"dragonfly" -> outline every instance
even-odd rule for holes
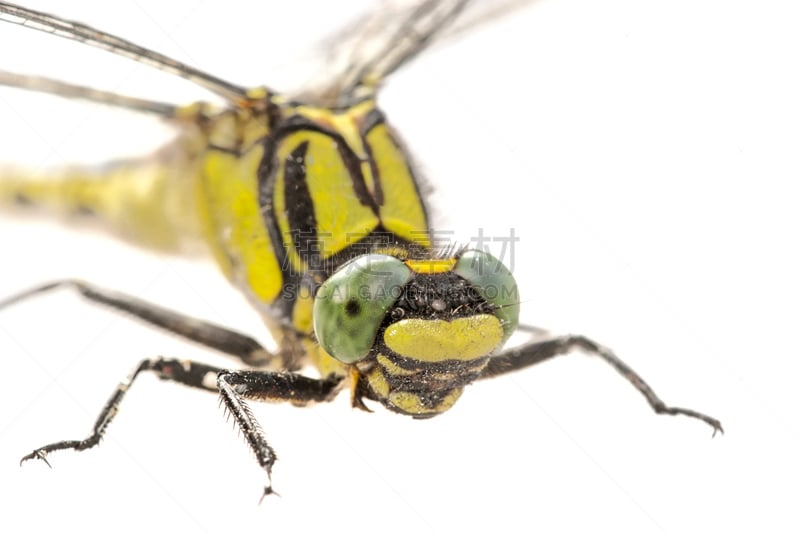
[[[278,348],[269,350],[249,335],[81,280],[62,278],[0,299],[0,310],[56,289],[72,289],[90,302],[121,311],[152,326],[226,354],[245,369],[222,368],[198,361],[161,357],[144,358],[114,390],[86,438],[58,441],[37,447],[21,459],[47,462],[54,451],[91,449],[99,444],[138,375],[152,373],[165,380],[218,394],[264,474],[263,498],[274,493],[271,472],[277,456],[247,402],[274,401],[303,406],[330,401],[347,390],[352,407],[368,411],[375,405],[421,420],[447,412],[470,384],[516,372],[565,354],[583,351],[607,363],[643,396],[655,413],[696,418],[722,433],[721,421],[699,411],[666,404],[636,371],[608,348],[583,335],[553,335],[519,322],[520,297],[512,269],[486,250],[438,243],[424,190],[408,151],[377,103],[380,91],[389,78],[438,42],[524,4],[513,0],[475,11],[470,0],[428,1],[385,4],[335,35],[329,77],[294,94],[266,87],[246,88],[122,38],[75,21],[0,1],[0,20],[87,44],[193,82],[225,103],[199,101],[181,106],[82,86],[47,77],[0,72],[0,85],[100,103],[162,118],[177,131],[175,139],[149,157],[39,173],[13,169],[1,172],[0,201],[4,206],[94,222],[119,237],[149,250],[178,254],[199,246],[263,319]],[[517,331],[532,337],[519,345],[504,347]]]

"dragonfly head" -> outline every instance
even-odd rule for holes
[[[404,260],[391,255],[375,254],[362,255],[344,264],[322,284],[316,295],[313,312],[314,330],[321,347],[330,355],[341,362],[354,365],[358,372],[357,394],[380,402],[392,410],[419,418],[431,417],[450,408],[460,395],[465,385],[478,378],[493,354],[498,351],[515,330],[518,323],[519,302],[516,283],[511,273],[498,259],[482,251],[467,250],[445,259]]]

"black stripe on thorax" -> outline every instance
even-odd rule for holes
[[[264,139],[264,153],[258,169],[258,199],[263,222],[271,240],[274,252],[282,270],[283,280],[281,293],[273,305],[280,315],[290,316],[303,273],[292,268],[288,256],[288,247],[293,246],[296,252],[313,271],[321,264],[318,247],[317,223],[313,203],[308,186],[305,161],[309,142],[301,142],[292,151],[285,162],[285,204],[293,242],[286,243],[279,227],[274,207],[275,184],[280,163],[275,156],[281,141],[293,133],[304,131],[313,131],[329,136],[335,143],[353,184],[354,193],[361,203],[368,206],[377,213],[378,207],[374,199],[368,192],[360,167],[359,160],[341,135],[301,116],[295,115],[275,124],[275,130]]]

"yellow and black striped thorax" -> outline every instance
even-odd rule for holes
[[[406,153],[371,98],[344,109],[331,109],[287,101],[270,93],[257,102],[254,98],[251,118],[227,130],[238,135],[236,151],[221,149],[215,138],[223,138],[232,145],[222,119],[214,117],[203,172],[202,194],[209,226],[208,239],[222,267],[259,307],[291,324],[298,331],[310,333],[310,300],[317,287],[345,261],[376,249],[393,248],[404,254],[425,255],[432,249],[427,210]],[[262,132],[250,145],[241,140],[254,137],[249,131]]]
[[[291,302],[294,290],[303,285],[302,278],[313,278],[317,283],[326,278],[347,260],[380,247],[391,247],[417,251],[429,249],[431,245],[425,205],[406,155],[371,99],[341,111],[300,105],[284,106],[279,121],[266,141],[264,156],[258,173],[261,209],[265,224],[276,246],[275,253],[282,267],[284,281],[279,306]]]

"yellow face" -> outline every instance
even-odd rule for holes
[[[402,260],[390,255],[374,254],[361,256],[345,264],[320,287],[315,299],[313,316],[314,330],[321,347],[331,356],[344,363],[355,365],[363,379],[358,385],[356,395],[379,401],[391,410],[420,418],[429,417],[448,410],[459,397],[464,387],[480,375],[492,354],[499,350],[517,326],[519,301],[516,284],[510,272],[494,257],[481,251],[469,250],[445,260]]]

